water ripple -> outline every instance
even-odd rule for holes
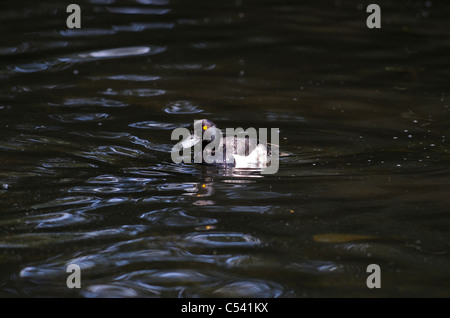
[[[197,190],[197,186],[196,188],[197,183],[165,183],[158,185],[157,189],[160,191],[172,191],[181,190],[191,192],[193,192]]]
[[[120,101],[107,99],[105,98],[93,97],[91,98],[68,98],[64,101],[63,106],[68,107],[77,107],[90,106],[111,107],[125,107],[129,105]]]
[[[127,158],[141,158],[148,157],[148,154],[142,151],[136,149],[115,145],[109,145],[107,146],[99,146],[95,148],[88,151],[74,151],[73,154],[81,157],[107,163],[113,163],[119,160]]]
[[[61,61],[70,62],[81,62],[94,61],[99,59],[120,58],[133,56],[148,55],[152,55],[161,53],[165,51],[167,47],[159,46],[138,46],[134,47],[124,47],[108,49],[83,53],[81,53],[64,58],[60,58]]]
[[[168,9],[151,8],[133,7],[106,7],[106,10],[112,13],[127,14],[149,15],[163,15],[168,13],[172,10]]]
[[[83,28],[85,27],[78,29],[72,29],[62,30],[57,33],[57,34],[62,36],[65,37],[80,37],[99,36],[112,35],[116,33],[116,31],[114,30],[109,29],[91,28]],[[48,32],[44,33],[45,32],[40,32],[41,37],[42,36],[48,36],[49,34]]]
[[[25,225],[35,225],[35,228],[53,228],[69,226],[77,224],[85,224],[94,220],[98,219],[98,217],[94,215],[90,214],[88,215],[81,212],[76,213],[61,212],[57,213],[49,213],[31,216],[27,217],[23,220]]]
[[[71,55],[59,57],[53,59],[40,61],[35,61],[30,63],[19,65],[10,65],[6,67],[10,75],[17,73],[32,73],[46,71],[58,71],[67,69],[76,63],[83,63],[91,61],[96,61],[100,59],[122,58],[125,57],[145,55],[152,55],[161,53],[165,51],[167,47],[157,46],[138,46],[134,47],[125,47],[109,49],[84,53],[73,54]]]
[[[111,175],[101,175],[89,179],[86,181],[87,183],[104,184],[120,184],[124,183],[145,185],[145,184],[159,180],[156,178],[148,178],[126,177],[122,177]]]
[[[119,184],[116,186],[75,186],[68,190],[69,193],[90,193],[95,194],[99,193],[103,194],[124,193],[136,193],[146,191],[145,186],[131,186],[128,184]]]
[[[283,289],[280,285],[261,280],[249,280],[245,281],[234,282],[218,288],[212,292],[217,297],[221,297],[230,298],[234,297],[257,298],[270,298],[279,297],[283,294]]]
[[[85,297],[93,298],[97,297],[104,298],[116,298],[135,297],[139,294],[132,288],[125,286],[120,285],[122,284],[116,283],[111,284],[103,284],[89,285],[83,293]]]
[[[110,115],[106,113],[72,113],[70,114],[59,114],[49,115],[49,117],[58,121],[66,123],[92,122],[100,122],[110,118]]]
[[[150,22],[146,23],[131,23],[130,25],[118,26],[112,26],[113,30],[119,31],[132,32],[138,32],[146,30],[153,30],[170,29],[174,28],[175,24],[174,23],[162,22]]]
[[[170,175],[175,173],[178,174],[183,174],[194,175],[199,174],[199,172],[198,168],[192,165],[186,164],[187,165],[183,165],[172,163],[160,163],[162,164],[157,164],[151,167],[147,167],[146,169],[141,169],[144,171],[152,170],[159,171],[156,173],[166,173],[166,175]]]
[[[70,169],[77,168],[84,168],[82,169],[91,168],[98,168],[98,166],[90,163],[82,162],[74,160],[70,158],[64,158],[54,157],[56,158],[51,158],[41,161],[41,167],[48,169],[57,169],[72,168]]]
[[[94,205],[100,203],[102,199],[100,197],[86,196],[68,196],[61,198],[57,199],[44,203],[32,206],[33,209],[38,209],[56,207],[71,205]]]
[[[205,274],[199,273],[198,271],[185,269],[176,270],[174,269],[167,270],[144,270],[132,272],[128,274],[123,275],[116,278],[119,281],[138,281],[144,284],[148,285],[171,286],[189,285],[196,284],[204,284],[210,282],[210,276]]]
[[[20,271],[19,276],[23,278],[35,279],[39,277],[57,277],[61,275],[61,269],[59,268],[47,266],[38,267],[36,266],[30,266],[24,268]]]
[[[188,215],[180,208],[167,208],[165,209],[153,211],[142,214],[140,218],[150,222],[153,226],[162,227],[160,226],[179,227],[191,227],[214,224],[217,222],[215,219],[200,217],[196,217]]]
[[[141,75],[131,74],[123,74],[121,75],[113,75],[105,77],[106,78],[112,80],[134,81],[137,82],[144,82],[157,80],[161,78],[160,76]],[[96,77],[92,79],[98,79],[100,78]]]
[[[102,175],[100,176],[94,177],[87,180],[86,183],[96,185],[81,186],[77,186],[73,187],[68,190],[69,193],[90,193],[94,194],[101,193],[105,194],[118,193],[136,193],[146,191],[148,183],[151,183],[159,179],[156,178],[147,178],[125,177],[121,177],[110,175]],[[108,204],[111,203],[120,203],[124,200],[119,200],[119,198],[115,198],[115,202],[104,202]]]
[[[260,240],[250,235],[241,233],[234,233],[224,232],[222,233],[217,232],[213,233],[190,234],[185,237],[185,240],[192,243],[203,245],[210,247],[252,247],[257,246],[263,244]]]
[[[145,88],[141,89],[128,89],[120,91],[115,91],[111,89],[109,89],[103,92],[102,93],[106,95],[120,95],[125,96],[146,97],[150,97],[162,95],[166,93],[166,91],[161,89],[156,89]]]
[[[176,101],[171,103],[166,107],[164,109],[165,112],[171,114],[191,114],[200,113],[204,111],[198,107],[199,106],[193,105],[190,101],[186,101],[182,100],[183,101]]]
[[[170,174],[166,172],[162,171],[157,170],[159,169],[151,168],[142,168],[138,167],[140,168],[124,168],[123,171],[127,173],[135,174],[143,176],[152,176],[159,177],[166,176],[170,176]]]
[[[150,52],[150,47],[129,47],[125,48],[121,48],[111,49],[96,51],[88,53],[89,56],[97,58],[119,57],[128,56],[140,55],[145,54]]]
[[[56,65],[49,62],[32,62],[34,63],[24,64],[19,66],[11,67],[10,68],[11,72],[26,73],[31,73],[43,71],[49,69],[54,65]]]
[[[269,112],[266,114],[268,122],[273,122],[282,123],[280,122],[287,123],[302,123],[307,121],[304,117],[292,114],[279,113],[273,112]]]
[[[0,248],[4,248],[8,249],[13,248],[23,248],[27,249],[32,248],[38,248],[55,244],[65,243],[71,241],[76,241],[80,239],[83,235],[76,233],[26,233],[20,234],[3,236],[0,240]]]
[[[183,125],[167,123],[163,123],[155,121],[143,121],[141,122],[140,122],[129,124],[130,127],[144,129],[165,130],[172,130],[176,128],[182,127],[186,127],[188,125]]]
[[[0,47],[0,56],[5,55],[10,55],[19,54],[30,51],[31,50],[31,46],[30,43],[21,43],[16,46],[2,47]]]
[[[136,2],[145,5],[157,5],[155,6],[163,5],[167,5],[171,2],[168,0],[136,0]]]
[[[207,64],[207,65],[191,63],[186,63],[184,64],[164,64],[156,65],[157,68],[164,69],[175,70],[194,71],[201,70],[206,71],[213,70],[216,66],[216,64]]]

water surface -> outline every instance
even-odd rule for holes
[[[440,1],[381,1],[382,29],[367,29],[365,5],[357,1],[212,1],[150,0],[123,1],[105,0],[77,1],[82,10],[82,29],[67,29],[65,4],[51,0],[1,4],[0,29],[0,233],[0,297],[450,297],[449,133],[449,5]],[[170,152],[175,142],[169,139],[173,128],[190,126],[198,118],[209,118],[222,127],[280,128],[280,168],[277,174],[268,175],[171,162]],[[68,264],[78,264],[82,272],[81,289],[69,289],[66,285]],[[368,264],[378,264],[381,269],[381,289],[368,289],[366,284]]]

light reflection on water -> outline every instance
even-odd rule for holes
[[[41,5],[31,1],[7,8],[0,19],[4,32],[0,49],[0,200],[3,204],[0,219],[0,296],[165,297],[257,297],[374,296],[365,284],[367,264],[378,263],[383,271],[382,289],[376,296],[449,296],[448,194],[449,164],[447,141],[449,133],[448,62],[447,6],[406,3],[383,6],[383,32],[369,32],[360,20],[362,8],[336,0],[331,11],[314,2],[293,3],[232,1],[205,6],[205,1],[138,0],[133,3],[95,0],[83,4],[83,28],[69,31],[64,24],[65,8],[51,1]],[[177,164],[170,161],[170,131],[206,116],[222,127],[276,127],[280,129],[280,171],[274,175],[262,175],[256,171]],[[73,291],[65,286],[67,264],[76,263],[83,269],[82,289]]]

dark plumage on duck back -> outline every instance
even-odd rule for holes
[[[239,136],[227,136],[217,128],[217,126],[211,121],[207,119],[201,119],[202,142],[202,154],[195,154],[196,156],[201,155],[203,164],[222,166],[236,166],[236,160],[238,160],[239,166],[244,167],[248,166],[253,167],[256,165],[261,166],[266,164],[267,160],[267,153],[266,148],[262,145],[258,145],[258,140],[255,138],[244,134]],[[220,147],[222,151],[222,156],[219,152]]]

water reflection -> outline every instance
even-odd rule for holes
[[[188,101],[177,101],[171,103],[166,107],[164,109],[165,112],[171,114],[194,114],[203,112],[204,111],[197,106],[195,105],[190,104],[192,103]]]
[[[175,124],[168,123],[164,123],[153,121],[142,121],[144,122],[139,122],[130,124],[129,126],[135,128],[145,129],[164,130],[173,130],[179,127],[179,125]]]
[[[112,13],[127,14],[148,15],[161,15],[166,14],[170,12],[170,9],[151,8],[125,7],[106,7],[106,10]]]
[[[105,90],[107,91],[102,92],[102,94],[109,95],[115,95],[132,96],[145,97],[149,97],[161,95],[165,94],[166,92],[165,90],[155,89],[130,89],[119,91],[115,91],[111,89]]]
[[[65,100],[62,106],[69,107],[81,107],[85,106],[108,107],[125,107],[129,105],[120,101],[112,100],[104,98],[99,97],[95,97],[93,98],[69,98]]]
[[[129,47],[125,48],[120,48],[104,50],[93,52],[86,54],[80,54],[80,57],[85,58],[83,57],[104,58],[114,58],[120,57],[137,55],[146,54],[150,52],[150,47]]]
[[[275,284],[268,284],[267,282],[249,281],[242,281],[228,284],[213,291],[213,295],[217,297],[224,297],[228,298],[235,297],[242,297],[271,298],[278,297],[282,295],[283,291],[282,287]]]
[[[50,115],[49,117],[61,122],[69,123],[86,122],[98,122],[106,120],[110,117],[110,115],[105,113],[96,113],[84,114],[78,113],[74,113],[72,114],[64,114]]]
[[[148,23],[131,23],[130,25],[120,26],[115,26],[111,27],[116,31],[137,32],[148,30],[150,30],[171,29],[175,27],[175,23],[166,23],[150,22]]]
[[[218,221],[211,218],[199,217],[195,217],[187,214],[183,209],[179,208],[167,208],[159,210],[147,212],[141,215],[140,219],[141,218],[149,222],[153,226],[159,228],[168,226],[169,227],[190,227],[209,226],[214,224]]]
[[[114,75],[105,77],[106,79],[115,80],[132,81],[143,82],[152,81],[160,79],[160,77],[158,76],[142,75],[128,74],[124,74],[122,75]],[[100,78],[96,77],[92,78],[95,80],[98,79],[102,79]]]
[[[103,29],[86,28],[82,28],[80,29],[72,29],[62,30],[58,32],[54,31],[55,32],[40,32],[41,37],[42,36],[53,36],[58,37],[56,36],[71,37],[95,37],[99,36],[112,35],[116,33],[115,30]]]

